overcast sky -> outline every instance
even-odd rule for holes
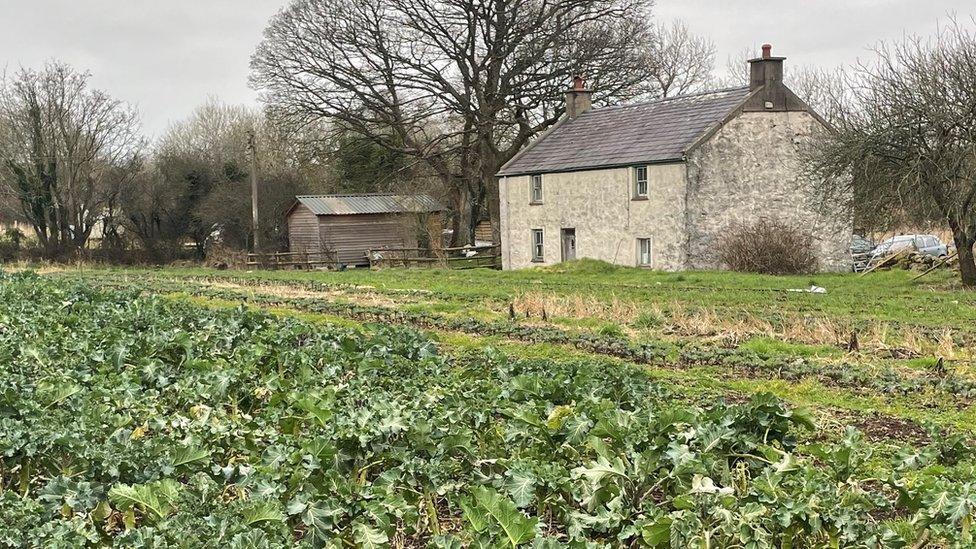
[[[92,72],[95,85],[139,107],[148,135],[160,134],[170,122],[186,117],[193,108],[213,96],[229,103],[256,104],[256,95],[247,85],[249,58],[268,19],[286,4],[286,0],[0,0],[0,67],[37,66],[54,57]],[[849,63],[867,55],[867,48],[882,39],[899,38],[904,32],[929,34],[946,14],[954,13],[968,23],[976,11],[970,0],[657,0],[656,15],[660,20],[683,19],[695,32],[710,36],[719,48],[718,67],[724,69],[727,59],[748,47],[758,48],[764,41],[774,44],[774,54],[788,56],[788,63],[827,65]]]

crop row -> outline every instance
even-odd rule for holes
[[[866,391],[897,395],[911,395],[936,391],[959,406],[967,406],[976,394],[976,380],[957,375],[950,369],[940,373],[904,375],[890,367],[876,367],[869,371],[852,364],[818,361],[803,357],[758,352],[740,348],[732,349],[691,342],[647,341],[634,341],[625,336],[570,331],[550,326],[531,325],[514,321],[486,321],[470,318],[460,318],[419,311],[407,311],[315,298],[274,296],[250,292],[174,283],[156,280],[147,283],[146,289],[153,292],[184,292],[207,297],[249,302],[266,306],[284,306],[304,311],[341,316],[359,321],[386,324],[404,324],[420,328],[460,332],[469,334],[498,336],[529,343],[546,343],[572,346],[582,351],[624,359],[632,362],[663,367],[687,368],[709,366],[725,368],[730,375],[797,380],[815,378],[826,384],[856,391]]]

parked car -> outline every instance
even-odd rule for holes
[[[860,272],[867,268],[872,258],[872,254],[876,247],[875,243],[868,238],[855,234],[852,239],[850,251],[853,262],[853,268],[855,272]]]
[[[879,244],[872,254],[872,261],[901,251],[906,248],[912,247],[919,253],[936,257],[943,258],[948,255],[948,246],[942,242],[937,236],[931,235],[898,235],[885,240]]]

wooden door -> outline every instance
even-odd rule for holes
[[[575,228],[565,228],[561,230],[561,237],[562,261],[571,261],[576,259],[576,237]]]

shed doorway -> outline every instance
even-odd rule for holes
[[[575,260],[576,258],[576,233],[575,228],[565,228],[561,230],[561,246],[562,252],[561,254],[563,262]]]

